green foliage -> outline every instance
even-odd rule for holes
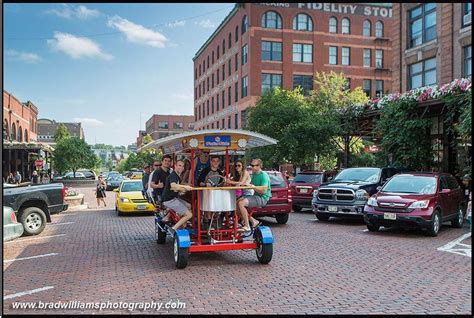
[[[64,124],[62,123],[60,123],[57,127],[54,137],[55,142],[58,143],[60,140],[70,138],[70,134],[68,130]]]
[[[143,138],[143,145],[145,145],[153,141],[153,140],[151,136],[147,134],[147,136],[146,134]]]
[[[71,137],[67,138],[63,138],[59,140],[56,146],[53,157],[54,165],[59,172],[61,174],[71,169],[75,173],[79,169],[83,168],[88,169],[96,168],[99,164],[100,160],[94,153],[89,145],[83,140],[77,137]]]
[[[152,164],[156,160],[161,160],[163,156],[161,152],[157,152],[153,149],[148,149],[139,153],[131,153],[127,159],[120,161],[116,168],[119,172],[123,173],[123,172],[132,170],[133,169],[142,169],[145,164]]]

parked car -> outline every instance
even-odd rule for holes
[[[361,168],[347,168],[338,173],[335,178],[328,183],[320,186],[318,189],[314,190],[312,203],[313,211],[318,219],[322,221],[326,221],[332,216],[337,217],[341,216],[348,217],[355,216],[363,219],[364,207],[369,197],[376,193],[387,180],[400,171],[394,168],[379,168],[363,167]]]
[[[104,174],[101,175],[105,176],[105,180],[106,180],[111,177],[115,175],[119,175],[122,176],[122,174],[121,174],[117,171],[112,171],[108,172]]]
[[[75,176],[73,172],[69,172],[62,176],[55,177],[54,180],[70,180],[81,179],[85,180],[86,178],[86,176],[81,172],[77,172],[76,170]]]
[[[3,188],[3,204],[13,209],[16,213],[17,218],[24,227],[24,235],[36,235],[41,233],[45,227],[47,222],[51,222],[50,214],[59,213],[67,209],[68,205],[64,203],[64,198],[66,193],[66,189],[62,183],[52,183],[48,184],[42,184]]]
[[[462,227],[464,218],[464,202],[463,192],[457,181],[452,175],[445,173],[405,173],[394,176],[390,181],[386,183],[380,191],[369,199],[364,210],[364,219],[370,231],[378,231],[381,226],[387,227],[398,226],[426,229],[429,236],[437,236],[443,222],[450,221],[453,227],[458,228]]]
[[[148,212],[154,212],[154,206],[145,199],[142,192],[143,186],[141,180],[123,180],[119,188],[112,190],[117,193],[116,200],[116,205],[115,209],[119,217],[125,213]]]
[[[86,179],[93,180],[97,180],[97,176],[94,170],[84,169],[79,169],[78,172],[82,172],[85,176]]]
[[[271,194],[272,196],[265,207],[261,208],[250,208],[249,212],[253,213],[253,216],[270,216],[275,217],[276,221],[280,224],[286,224],[289,218],[289,214],[291,213],[292,209],[292,200],[291,191],[289,188],[288,182],[283,173],[279,171],[264,171],[269,175],[271,183]]]
[[[9,241],[19,237],[23,235],[24,229],[22,224],[17,222],[15,211],[9,207],[3,206],[3,241]]]
[[[120,174],[112,174],[106,181],[106,191],[112,190],[119,187],[121,183],[125,178]]]
[[[301,211],[303,207],[304,208],[311,208],[311,204],[313,196],[313,191],[318,188],[322,183],[327,183],[329,178],[334,177],[337,173],[334,171],[316,171],[306,170],[308,171],[303,171],[297,174],[290,184],[293,202],[293,210],[297,212]]]

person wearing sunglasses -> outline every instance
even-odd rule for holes
[[[155,170],[150,178],[151,180],[150,187],[153,188],[153,199],[157,202],[161,202],[161,197],[165,183],[170,174],[170,170],[172,158],[170,155],[164,155],[161,164],[155,161],[154,166]]]
[[[249,217],[248,213],[247,208],[259,207],[260,208],[265,207],[268,201],[271,197],[271,185],[270,178],[266,172],[262,170],[262,160],[257,158],[252,160],[251,165],[252,168],[251,185],[256,186],[261,186],[264,188],[254,189],[255,193],[254,195],[243,195],[237,202],[237,211],[238,215],[242,218],[244,224],[242,228],[239,229],[239,231],[246,232],[251,232],[249,221]],[[259,226],[261,223],[252,217],[250,219],[254,228]]]
[[[145,164],[143,168],[144,171],[142,179],[143,190],[146,192],[147,191],[150,174],[150,166],[149,164]]]
[[[226,180],[226,184],[233,186],[245,186],[250,185],[251,178],[249,173],[245,168],[243,161],[239,159],[235,161],[234,172],[231,178],[227,178]],[[236,197],[239,198],[243,195],[249,195],[253,194],[251,193],[247,190],[242,190],[238,189],[240,190],[236,190]]]

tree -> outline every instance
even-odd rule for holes
[[[107,160],[105,164],[106,168],[110,171],[114,170],[113,169],[113,162],[111,160]]]
[[[60,140],[70,138],[70,134],[66,126],[62,123],[60,123],[57,127],[54,137],[55,142],[58,143]]]
[[[81,168],[90,169],[96,168],[99,162],[99,158],[94,153],[89,145],[83,140],[77,137],[61,138],[56,146],[53,157],[53,160],[56,168],[61,174],[68,170],[72,170],[75,176],[76,171]]]
[[[148,134],[144,136],[143,139],[143,145],[145,145],[153,141],[152,137]]]

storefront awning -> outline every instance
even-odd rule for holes
[[[5,150],[42,150],[46,152],[52,153],[54,152],[54,148],[47,144],[42,143],[28,142],[5,141],[4,139],[3,148]]]

